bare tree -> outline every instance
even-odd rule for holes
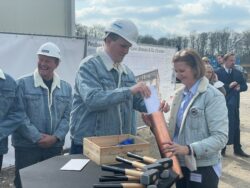
[[[197,36],[196,32],[191,32],[190,35],[190,47],[194,49],[196,49],[196,41],[195,43],[196,39],[196,35]]]
[[[76,36],[83,37],[86,35],[88,35],[90,37],[98,38],[100,39],[104,37],[104,32],[105,28],[104,27],[100,25],[96,25],[89,27],[84,25],[78,24],[76,24]]]
[[[151,44],[156,45],[157,44],[157,40],[153,37],[150,35],[146,35],[144,36],[139,36],[138,42],[141,43],[147,44]]]
[[[197,41],[196,39],[197,43],[198,51],[199,52],[201,56],[203,56],[207,55],[207,45],[208,37],[208,33],[202,32],[204,33],[200,33],[198,36]]]
[[[207,33],[207,32],[198,33],[195,31],[191,32],[189,36],[176,36],[162,37],[157,40],[153,37],[151,35],[139,36],[139,42],[141,43],[157,45],[173,47],[179,49],[181,49],[189,47],[194,49],[199,52],[201,56],[212,56],[217,53],[224,54],[230,51],[234,51],[243,64],[250,64],[250,30],[240,33],[235,32],[227,28],[220,31],[216,31]],[[89,27],[80,24],[76,24],[76,36],[84,37],[87,35],[90,37],[98,38],[100,39],[104,37],[104,27],[100,25],[96,25]]]

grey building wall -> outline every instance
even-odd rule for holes
[[[74,0],[0,0],[0,32],[22,33],[35,34],[46,35],[69,36],[74,36],[75,20],[75,4]]]

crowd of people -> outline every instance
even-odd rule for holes
[[[49,42],[42,45],[37,52],[37,67],[32,74],[25,75],[16,81],[0,69],[0,161],[2,165],[3,156],[7,151],[8,136],[12,134],[12,144],[15,149],[15,163],[16,171],[14,184],[18,188],[22,187],[20,179],[19,170],[36,163],[61,154],[66,134],[70,131],[71,142],[70,154],[83,154],[83,137],[125,134],[136,134],[135,115],[135,110],[142,112],[147,112],[143,99],[151,95],[149,87],[143,82],[136,82],[133,72],[122,62],[132,45],[136,44],[138,33],[136,25],[129,20],[121,19],[113,22],[106,28],[103,47],[99,48],[96,53],[83,59],[76,74],[74,88],[55,73],[55,69],[60,65],[61,55],[60,49],[53,43]],[[168,104],[163,99],[158,109],[170,114],[168,126],[172,141],[164,144],[164,150],[178,157],[184,177],[176,182],[176,188],[218,187],[219,178],[222,171],[221,154],[225,156],[226,144],[234,144],[234,154],[244,157],[250,157],[241,149],[240,138],[240,121],[239,116],[240,92],[247,90],[247,85],[240,71],[234,69],[235,56],[232,52],[220,57],[221,66],[218,70],[214,71],[207,58],[201,58],[197,52],[191,49],[183,49],[175,54],[172,61],[177,77],[184,85],[176,93],[169,112]]]

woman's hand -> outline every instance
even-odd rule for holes
[[[162,148],[161,146],[161,151],[164,153],[169,153],[167,152],[171,153],[169,152],[173,153],[168,157],[172,157],[174,155],[187,155],[189,154],[189,150],[188,146],[185,145],[185,146],[177,144],[171,141],[169,142],[163,143]]]
[[[160,104],[159,111],[167,113],[170,109],[170,107],[166,101],[164,100],[162,100]]]
[[[214,71],[213,77],[213,81],[216,82],[218,81],[218,77],[216,73]]]

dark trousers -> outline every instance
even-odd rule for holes
[[[207,166],[209,167],[198,167],[196,171],[191,172],[188,168],[184,167],[181,168],[183,173],[184,177],[176,182],[176,188],[218,188],[219,179],[214,170],[212,166]],[[191,175],[191,173],[194,173],[194,176]],[[201,182],[198,181],[202,180],[201,181]]]
[[[234,143],[233,141],[234,148],[234,152],[236,152],[240,150],[241,150],[240,137],[240,124],[239,113],[239,109],[237,109],[236,112],[237,115],[235,117],[236,120],[234,121],[238,122],[235,124],[238,125],[234,127]]]
[[[80,145],[74,144],[73,140],[71,143],[70,154],[83,154],[83,145]]]
[[[0,171],[1,171],[3,159],[3,155],[0,155]]]
[[[241,147],[240,140],[240,126],[239,109],[233,106],[228,105],[228,110],[229,128],[229,136],[228,145],[233,144],[234,152],[240,151],[242,146]]]
[[[35,148],[19,147],[15,147],[15,169],[16,167],[14,183],[16,187],[17,188],[21,188],[21,181],[19,171],[21,169],[37,163],[45,160],[58,155],[61,155],[62,151],[62,147],[56,147],[44,149],[42,148]]]

